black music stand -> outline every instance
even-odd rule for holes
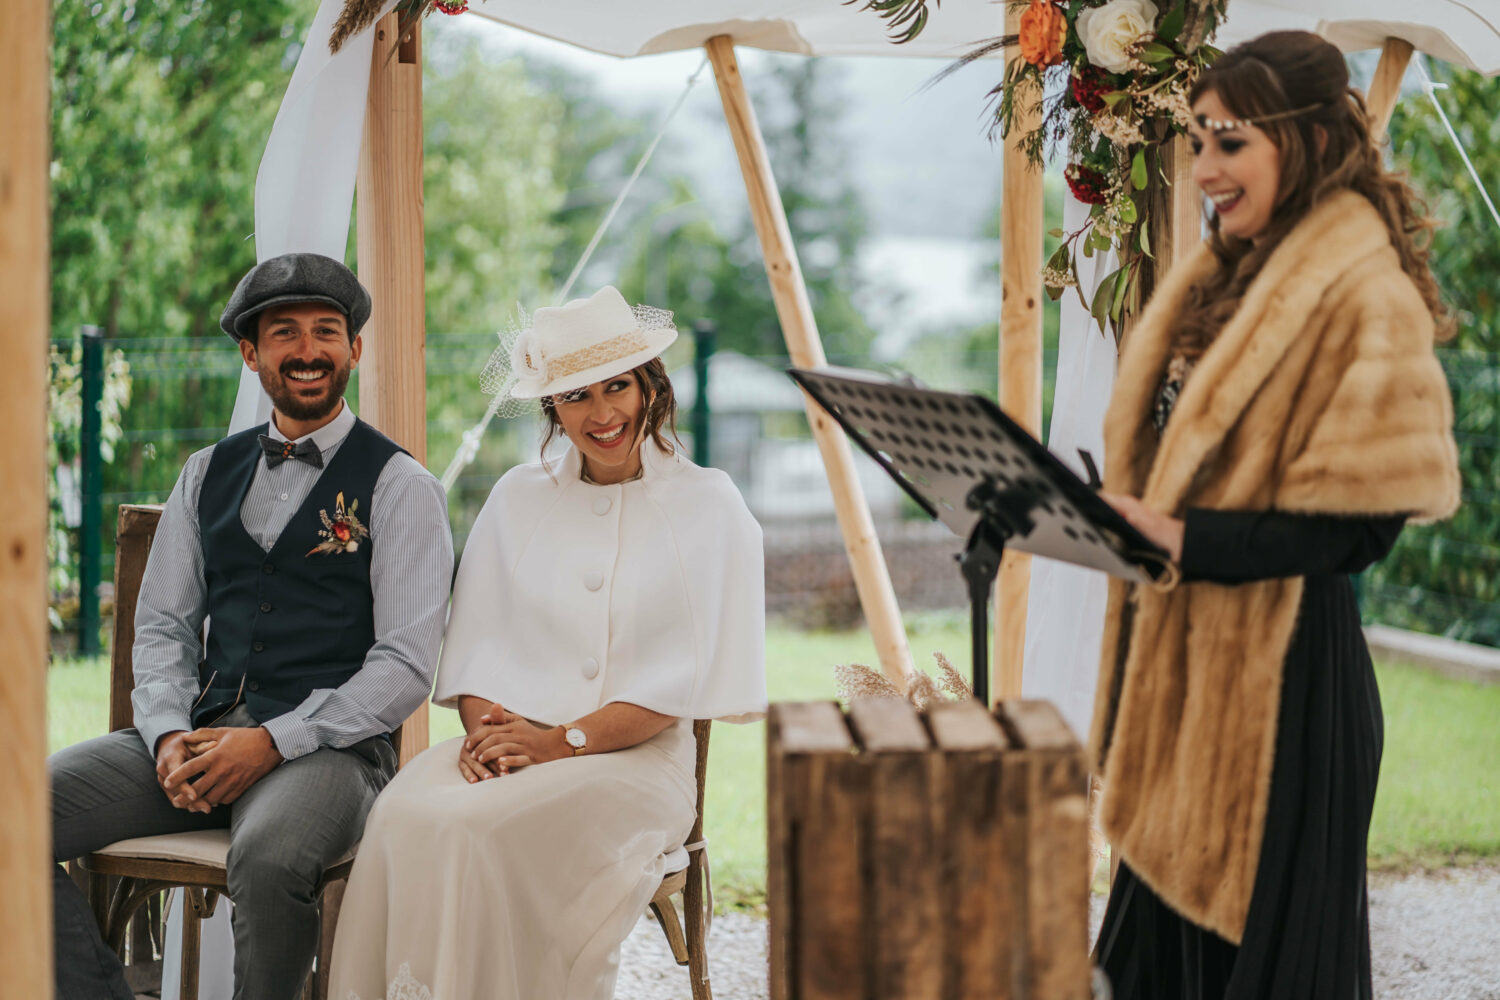
[[[825,367],[816,370],[791,368],[788,372],[899,485],[929,514],[969,541],[959,560],[970,598],[974,696],[988,705],[988,604],[1005,547],[1085,566],[1138,582],[1147,582],[1164,572],[1168,555],[1142,535],[1039,442],[983,396],[934,390],[860,370]]]

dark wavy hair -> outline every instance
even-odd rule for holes
[[[1316,35],[1298,30],[1267,33],[1231,49],[1201,75],[1190,95],[1191,104],[1212,91],[1236,120],[1284,113],[1311,106],[1311,110],[1259,125],[1280,151],[1277,199],[1267,230],[1254,243],[1221,233],[1217,217],[1212,217],[1209,245],[1221,266],[1190,292],[1175,336],[1175,350],[1191,359],[1201,355],[1238,308],[1243,295],[1281,241],[1318,204],[1336,190],[1354,190],[1369,200],[1383,218],[1403,269],[1416,286],[1433,317],[1439,340],[1451,337],[1455,326],[1427,262],[1433,222],[1424,216],[1425,207],[1403,177],[1386,170],[1362,95],[1350,86],[1347,66],[1339,49]]]
[[[659,356],[632,369],[627,373],[633,376],[641,390],[643,398],[649,401],[644,417],[644,437],[650,438],[660,449],[669,454],[675,451],[674,443],[680,445],[676,427],[676,399],[664,363]],[[544,462],[547,449],[558,433],[563,430],[551,397],[544,397],[541,401],[542,409],[547,421],[540,444],[540,449]]]

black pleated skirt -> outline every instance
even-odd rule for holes
[[[1287,653],[1265,834],[1244,935],[1239,947],[1176,914],[1123,863],[1118,869],[1093,957],[1109,978],[1117,1000],[1369,1000],[1372,996],[1366,882],[1367,841],[1383,741],[1383,718],[1372,663],[1362,634],[1355,595],[1348,577],[1307,577],[1297,627]]]

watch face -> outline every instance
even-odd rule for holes
[[[566,730],[565,737],[569,745],[576,749],[583,748],[586,744],[586,736],[582,730],[577,728],[570,728]]]

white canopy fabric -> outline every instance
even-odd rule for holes
[[[950,58],[961,54],[979,41],[1003,34],[1003,3],[960,0],[941,7],[933,3],[931,19],[922,34],[909,43],[894,45],[888,40],[885,23],[857,2],[845,5],[832,0],[639,0],[630,4],[606,0],[481,0],[470,7],[474,15],[604,54],[627,57],[698,48],[713,36],[731,34],[737,45],[804,55]],[[1500,72],[1500,0],[1229,0],[1227,22],[1217,39],[1222,48],[1270,30],[1294,28],[1319,32],[1347,52],[1380,47],[1387,37],[1401,37],[1432,57],[1492,75]]]

